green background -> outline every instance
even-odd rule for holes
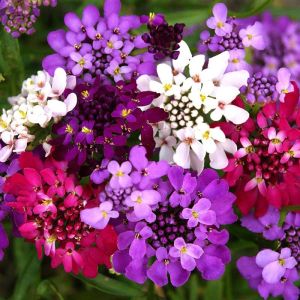
[[[26,243],[20,239],[11,239],[11,246],[6,252],[5,260],[0,263],[0,299],[26,300],[43,299],[58,299],[87,300],[92,299],[115,300],[119,299],[142,300],[168,299],[175,300],[252,300],[261,299],[255,292],[249,289],[247,284],[238,273],[235,267],[235,260],[243,255],[254,255],[258,249],[256,245],[264,243],[257,236],[246,231],[237,224],[229,227],[231,234],[230,247],[232,251],[232,263],[227,266],[225,276],[219,281],[208,282],[202,281],[197,273],[193,274],[186,285],[176,290],[170,287],[158,288],[147,282],[143,287],[130,282],[119,276],[113,275],[106,271],[94,280],[83,280],[64,273],[62,268],[51,270],[49,259],[45,258],[42,262],[38,261],[34,246]],[[104,1],[99,0],[58,0],[59,4],[55,9],[43,8],[39,19],[36,25],[37,32],[32,36],[22,36],[18,41],[13,39],[1,29],[0,34],[0,108],[7,106],[6,101],[7,97],[18,94],[22,81],[41,68],[42,57],[52,52],[46,43],[47,32],[63,27],[63,17],[66,12],[73,11],[80,13],[85,5],[91,3],[101,7]],[[196,25],[195,33],[187,38],[188,42],[192,49],[196,49],[199,33],[203,27],[202,22],[210,15],[211,7],[218,1],[200,0],[123,0],[122,14],[147,14],[151,12],[162,12],[166,14],[169,23],[183,22],[190,26]],[[274,15],[288,15],[295,19],[300,18],[300,1],[231,0],[226,2],[230,9],[231,15],[246,16],[257,14],[266,9],[271,10]]]

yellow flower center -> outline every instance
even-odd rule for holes
[[[205,95],[201,94],[200,93],[200,98],[203,103],[205,101],[207,97]]]
[[[285,264],[285,260],[283,259],[279,259],[278,261],[281,266],[284,266]]]
[[[9,127],[8,126],[8,125],[0,116],[0,127],[5,128]]]
[[[208,130],[203,133],[203,137],[206,141],[207,140],[210,138],[210,133]]]
[[[235,63],[239,63],[240,60],[237,58],[235,58],[231,60],[233,61],[231,62]]]
[[[47,238],[47,243],[49,243],[50,244],[55,242],[56,240],[56,236],[54,235],[52,235]]]
[[[102,39],[102,35],[99,33],[98,32],[95,36],[96,39],[98,40]]]
[[[108,213],[106,211],[102,211],[101,213],[103,218],[107,218],[108,217]]]
[[[108,43],[107,41],[107,46],[112,49],[113,47],[113,43],[109,41]]]
[[[27,114],[25,111],[19,110],[19,115],[20,113],[21,118],[25,119]]]
[[[254,148],[251,144],[249,147],[248,145],[245,149],[248,154],[251,153],[255,152],[254,151]]]
[[[247,38],[250,40],[252,40],[253,36],[252,34],[247,34]]]
[[[85,90],[81,92],[81,94],[83,98],[87,98],[89,95],[89,91],[87,90]]]
[[[164,87],[163,87],[166,92],[170,90],[172,88],[172,84],[165,84]]]
[[[84,126],[81,131],[86,134],[88,134],[92,132],[92,130]]]
[[[149,20],[150,24],[154,19],[155,17],[155,13],[151,12],[149,14]]]
[[[136,200],[136,203],[141,204],[142,203],[142,199],[139,195]]]
[[[198,212],[194,211],[192,211],[192,215],[196,220],[199,216]]]
[[[122,117],[124,117],[124,118],[128,116],[131,112],[131,109],[123,109],[121,113]]]
[[[273,140],[272,138],[272,143],[276,145],[280,144],[281,142],[278,138],[274,138]]]
[[[120,69],[118,66],[114,71],[115,76],[116,75],[120,74]]]
[[[295,155],[295,152],[293,150],[289,150],[287,153],[292,157],[296,156]]]
[[[286,94],[288,93],[288,90],[287,89],[283,89],[282,88],[281,93]]]
[[[259,177],[260,178],[256,178],[257,183],[259,184],[263,182],[263,179]]]
[[[42,201],[42,204],[46,206],[50,206],[48,205],[52,204],[52,199],[46,199]]]
[[[68,123],[65,130],[65,132],[73,134],[71,133],[73,133],[73,129]]]
[[[124,176],[124,174],[120,169],[115,175],[118,177],[120,177]]]
[[[78,62],[78,64],[82,67],[84,67],[85,63],[85,59],[83,58],[81,58]]]
[[[222,28],[224,25],[224,23],[220,21],[218,22],[217,23],[217,28]]]
[[[187,246],[186,248],[185,246],[181,248],[180,252],[183,254],[187,253]]]

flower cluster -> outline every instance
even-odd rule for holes
[[[297,300],[300,294],[300,290],[293,284],[299,279],[299,275],[297,271],[300,267],[300,245],[299,241],[300,227],[300,223],[299,214],[293,213],[288,214],[282,226],[278,225],[280,217],[279,211],[273,207],[270,208],[265,216],[257,219],[252,214],[242,218],[242,225],[249,229],[251,232],[262,233],[265,238],[269,240],[278,240],[279,248],[275,251],[268,249],[261,250],[255,257],[243,257],[238,260],[237,265],[240,272],[248,281],[251,288],[257,289],[259,293],[264,299],[268,299],[270,295],[274,297],[281,296],[286,300]]]
[[[156,145],[160,150],[160,159],[164,159],[175,163],[184,168],[190,168],[202,172],[206,155],[208,152],[211,167],[221,169],[227,166],[228,162],[225,152],[235,153],[236,149],[235,143],[226,137],[221,128],[210,126],[215,121],[219,121],[223,118],[236,124],[242,124],[248,119],[249,115],[247,111],[232,103],[240,93],[239,88],[246,84],[249,74],[244,70],[224,73],[228,66],[229,52],[224,52],[209,59],[207,68],[205,68],[205,55],[197,55],[193,57],[186,43],[183,40],[180,44],[180,54],[178,58],[167,63],[161,63],[157,65],[158,79],[144,74],[137,79],[139,90],[158,92],[160,96],[154,100],[153,105],[160,107],[169,113],[169,117],[166,122],[158,124]]]
[[[81,220],[95,228],[102,229],[112,220],[118,233],[118,249],[113,256],[113,266],[116,271],[122,273],[131,280],[142,283],[148,278],[160,286],[168,284],[168,273],[173,286],[180,286],[187,281],[191,272],[196,268],[205,280],[215,280],[223,274],[225,265],[230,261],[230,252],[226,246],[229,236],[227,230],[221,225],[233,223],[236,219],[232,207],[235,197],[229,190],[229,186],[224,180],[220,180],[216,172],[209,169],[204,170],[199,177],[177,166],[171,166],[165,161],[155,162],[147,160],[145,147],[136,146],[130,151],[129,160],[120,165],[115,161],[107,161],[103,163],[101,170],[95,170],[92,179],[98,183],[105,182],[104,191],[100,193],[100,207],[86,209],[81,212]]]
[[[208,30],[201,32],[200,37],[200,41],[198,47],[198,51],[201,53],[206,53],[208,49],[212,52],[216,52],[229,51],[230,55],[230,62],[228,66],[228,71],[245,69],[249,71],[252,70],[250,66],[245,60],[246,55],[245,50],[246,48],[250,47],[258,51],[263,50],[266,46],[265,35],[262,24],[257,21],[254,23],[247,26],[243,26],[243,23],[233,17],[228,17],[227,7],[222,3],[216,3],[213,8],[213,16],[208,19],[206,23],[207,27],[215,31],[211,34]]]
[[[9,101],[12,107],[7,110],[3,110],[0,120],[1,146],[0,155],[0,162],[6,162],[13,153],[20,153],[25,151],[28,143],[33,141],[35,137],[31,132],[32,127],[36,124],[42,128],[46,127],[51,120],[57,120],[65,115],[74,108],[77,102],[77,98],[75,94],[71,93],[65,98],[63,94],[66,88],[73,88],[76,84],[76,78],[67,75],[63,69],[59,68],[55,72],[54,77],[50,77],[48,73],[44,71],[39,71],[38,74],[31,77],[24,81],[21,94],[10,98]]]
[[[264,13],[259,19],[264,29],[265,34],[266,48],[262,51],[254,51],[253,62],[254,69],[261,70],[266,76],[271,75],[275,75],[278,70],[283,67],[288,68],[292,75],[293,80],[299,81],[300,75],[300,58],[299,60],[300,49],[299,45],[300,39],[300,23],[293,21],[286,17],[274,18],[268,13]]]
[[[103,75],[116,81],[122,79],[129,80],[138,74],[153,74],[153,55],[147,53],[134,55],[133,50],[143,48],[147,46],[140,35],[135,36],[131,34],[131,30],[138,28],[141,24],[139,17],[135,16],[119,16],[121,5],[120,0],[106,0],[104,4],[104,16],[102,17],[97,7],[89,4],[83,11],[82,20],[74,13],[67,13],[64,20],[69,31],[60,29],[49,33],[48,38],[48,42],[51,47],[56,53],[48,56],[43,60],[43,66],[51,75],[57,67],[63,67],[71,74],[81,77],[87,82],[91,82],[96,76]]]
[[[0,21],[4,27],[6,31],[12,35],[12,37],[17,38],[22,34],[26,33],[30,35],[36,31],[33,27],[40,14],[40,6],[47,6],[51,5],[53,7],[57,5],[57,0],[4,0],[0,0]]]
[[[65,162],[57,162],[52,159],[42,162],[38,156],[34,156],[31,152],[21,154],[19,159],[20,167],[20,171],[7,179],[4,185],[4,192],[15,196],[15,200],[7,204],[23,215],[23,223],[19,228],[21,236],[27,240],[35,243],[35,245],[40,259],[43,253],[51,258],[51,264],[54,268],[62,264],[66,272],[72,272],[76,274],[81,271],[86,277],[95,277],[98,272],[98,265],[103,264],[110,268],[110,256],[115,250],[116,240],[116,235],[112,227],[108,227],[102,230],[94,230],[80,220],[80,213],[86,207],[94,206],[96,197],[95,191],[86,186],[82,186],[73,175],[67,174],[65,170],[66,166]]]
[[[116,157],[121,157],[125,155],[127,150],[127,140],[132,134],[136,132],[141,134],[142,143],[147,149],[150,156],[155,146],[153,135],[152,124],[165,120],[168,114],[159,108],[144,108],[150,105],[157,94],[153,92],[141,92],[137,89],[137,85],[135,79],[128,82],[119,81],[116,86],[106,83],[98,77],[92,85],[84,84],[77,85],[73,92],[78,96],[78,102],[75,108],[60,122],[53,127],[54,133],[58,136],[51,143],[54,147],[52,151],[55,158],[69,161],[74,167],[83,165],[88,166],[92,171],[101,157],[109,158]]]
[[[234,136],[238,146],[238,149],[234,155],[229,161],[229,166],[225,168],[226,178],[231,186],[235,186],[235,190],[237,197],[237,205],[243,214],[248,214],[251,209],[255,208],[257,217],[265,214],[270,204],[278,208],[289,205],[295,205],[299,204],[299,179],[298,175],[299,169],[299,110],[297,106],[299,95],[298,88],[294,85],[295,91],[285,95],[284,103],[277,104],[273,102],[265,105],[254,120],[251,127],[243,126],[240,135]]]

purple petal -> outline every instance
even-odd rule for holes
[[[181,264],[184,269],[188,271],[192,271],[196,267],[196,263],[194,258],[187,254],[182,254],[180,258]]]
[[[128,253],[128,251],[116,251],[113,255],[112,260],[113,266],[116,272],[121,273],[125,273],[126,268],[131,261],[132,260]]]
[[[72,31],[77,32],[79,32],[81,29],[82,24],[80,19],[75,13],[71,12],[70,12],[65,15],[64,20],[65,25]]]
[[[148,160],[146,157],[146,151],[144,147],[136,146],[131,149],[129,159],[133,166],[138,170],[140,170],[145,169],[148,164]]]
[[[180,190],[182,186],[183,182],[183,170],[181,167],[175,166],[177,167],[171,167],[168,172],[168,176],[169,180],[172,185],[176,190]]]
[[[104,7],[104,15],[107,19],[110,15],[115,14],[119,15],[121,8],[121,1],[119,0],[105,0]]]
[[[156,284],[161,287],[167,284],[168,284],[167,269],[167,268],[166,264],[162,261],[155,261],[150,267],[147,272],[148,277]]]
[[[91,27],[95,25],[98,21],[100,17],[100,15],[99,11],[97,7],[93,5],[89,5],[84,8],[82,16],[82,23],[87,27]]]
[[[220,278],[224,273],[225,269],[225,267],[221,259],[217,257],[208,255],[207,254],[203,254],[197,262],[197,267],[200,272],[201,272],[203,279],[208,280],[216,280]]]
[[[282,277],[284,276],[285,272],[286,269],[282,266],[280,265],[278,261],[273,261],[275,262],[270,263],[264,267],[263,271],[262,272],[263,279],[268,283],[273,284],[279,282]]]
[[[170,280],[173,286],[178,287],[186,283],[190,275],[190,272],[187,271],[182,268],[179,262],[170,262],[167,268],[170,275]]]
[[[136,238],[134,238],[129,249],[129,253],[132,258],[135,259],[140,259],[144,257],[146,253],[146,243],[144,239]]]
[[[269,249],[266,249],[259,252],[256,257],[256,264],[262,268],[271,263],[278,260],[279,256],[280,255],[276,252]]]

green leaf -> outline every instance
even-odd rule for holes
[[[236,17],[241,18],[243,18],[259,14],[261,12],[273,1],[271,0],[267,0],[261,1],[263,0],[256,0],[258,1],[253,1],[254,5],[252,9],[241,11],[243,12],[238,12],[230,11],[229,14]]]
[[[53,295],[54,296],[59,300],[64,300],[64,298],[58,290],[56,286],[52,281],[48,280],[44,280],[38,285],[37,290],[37,295],[41,297],[45,297],[47,299],[53,299]]]
[[[198,291],[198,278],[199,276],[195,274],[194,274],[190,277],[189,282],[189,300],[197,300],[199,298]]]
[[[17,39],[13,39],[9,34],[4,31],[4,29],[0,29],[0,71],[1,75],[0,86],[0,103],[1,107],[5,106],[7,97],[19,94],[20,87],[24,78],[24,70],[23,65],[20,54],[19,44]]]
[[[224,300],[223,293],[223,284],[222,280],[219,280],[215,281],[208,281],[204,295],[204,300]]]
[[[80,275],[75,277],[83,282],[87,285],[100,291],[108,294],[123,297],[140,297],[144,295],[145,294],[143,290],[142,291],[143,286],[138,285],[126,280],[121,281],[107,277],[99,273],[97,277],[93,279],[89,279],[84,277]]]
[[[199,24],[209,17],[211,13],[210,10],[206,9],[195,9],[193,10],[185,10],[178,12],[174,12],[170,13],[166,12],[166,18],[168,22],[168,23],[172,24],[179,23],[183,23],[187,25],[185,26],[190,26],[192,25]]]
[[[40,279],[40,262],[37,258],[35,249],[33,245],[25,244],[24,240],[16,239],[14,245],[15,257],[15,261],[18,276],[11,299],[14,300],[19,300],[30,299],[30,295],[37,285]]]

